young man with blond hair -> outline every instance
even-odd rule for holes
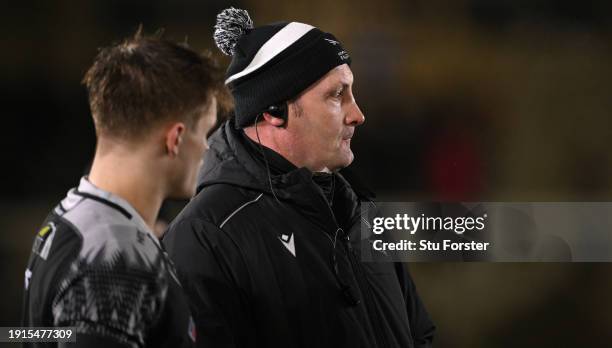
[[[208,148],[206,136],[216,122],[217,102],[223,91],[214,62],[206,55],[198,54],[184,45],[171,42],[157,36],[146,37],[139,33],[121,43],[101,50],[84,78],[97,137],[97,146],[91,170],[50,213],[36,237],[26,272],[23,325],[41,327],[74,327],[76,341],[65,345],[73,347],[190,347],[196,342],[196,332],[187,301],[172,264],[153,231],[158,212],[165,198],[187,198],[194,194],[197,174],[204,151]],[[57,343],[32,343],[31,346],[56,346]]]

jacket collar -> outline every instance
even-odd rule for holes
[[[210,149],[205,155],[203,167],[199,174],[198,191],[207,186],[220,183],[229,184],[259,191],[271,194],[267,171],[261,155],[250,141],[241,130],[235,128],[232,118],[223,124],[210,138]],[[271,173],[270,178],[277,196],[284,196],[284,188],[310,179],[312,174],[307,168],[297,168],[272,150],[266,149],[269,153],[273,153],[275,164],[281,163],[286,171],[281,170],[276,173]]]

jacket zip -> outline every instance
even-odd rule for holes
[[[384,336],[383,331],[378,320],[372,317],[377,313],[372,307],[374,302],[370,287],[365,278],[362,267],[355,259],[354,251],[351,245],[348,235],[338,224],[333,211],[329,203],[325,197],[321,197],[325,203],[336,227],[334,238],[332,241],[332,247],[336,249],[336,243],[338,236],[338,232],[342,231],[342,238],[346,244],[347,256],[349,260],[353,274],[356,280],[361,293],[364,294],[364,304],[368,315],[368,319],[373,327],[374,331],[374,339],[376,347],[389,347]]]
[[[350,242],[349,236],[345,232],[344,238],[343,238],[347,248],[347,253],[351,266],[359,287],[365,298],[364,303],[367,311],[370,316],[370,320],[376,331],[374,335],[377,346],[382,347],[389,347],[389,346],[385,338],[383,329],[380,324],[380,321],[373,317],[376,313],[376,309],[372,307],[374,303],[373,297],[370,286],[367,281],[363,272],[363,268],[356,258],[356,256]]]

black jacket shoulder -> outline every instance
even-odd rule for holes
[[[229,216],[246,203],[251,202],[261,195],[261,192],[248,189],[228,184],[215,184],[204,188],[194,196],[190,203],[177,217],[174,221],[190,220],[193,219],[206,221],[215,226],[220,227]]]

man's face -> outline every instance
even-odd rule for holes
[[[294,101],[289,103],[289,118],[287,129],[289,136],[289,157],[295,161],[297,166],[304,166],[313,171],[333,171],[348,166],[353,160],[354,156],[349,145],[356,126],[361,125],[365,119],[355,101],[352,89],[353,75],[348,65],[344,64],[333,69],[306,90]]]
[[[208,107],[201,111],[202,115],[195,125],[187,128],[182,136],[179,153],[179,164],[176,169],[177,169],[174,182],[172,186],[171,198],[183,199],[192,197],[195,193],[198,171],[202,164],[204,154],[208,148],[207,136],[210,130],[214,127],[217,117],[217,105],[216,100],[213,96],[211,101],[208,105]]]

